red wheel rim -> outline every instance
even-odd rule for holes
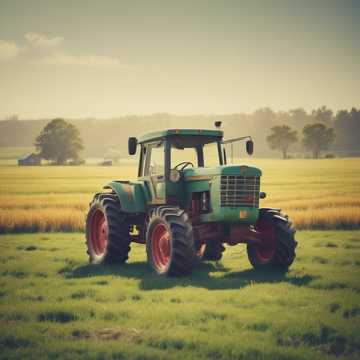
[[[170,233],[165,225],[159,222],[154,228],[152,232],[151,239],[153,260],[154,264],[157,268],[161,270],[167,267],[170,261],[171,248]]]
[[[92,247],[96,255],[101,255],[105,252],[108,240],[108,226],[105,215],[102,210],[96,210],[92,217],[91,226],[91,241]]]
[[[261,238],[262,242],[261,244],[255,246],[255,250],[258,258],[263,262],[267,262],[271,260],[276,252],[277,238],[276,232],[274,227],[270,224],[263,222],[259,222],[254,228],[261,234]]]

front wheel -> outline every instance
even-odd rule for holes
[[[186,213],[177,207],[163,206],[159,206],[151,212],[147,228],[146,241],[148,261],[156,272],[160,275],[166,275],[173,276],[186,275],[192,272],[194,261],[196,257],[195,252],[192,226]]]
[[[278,209],[260,209],[259,217],[255,225],[255,230],[260,234],[261,244],[248,244],[247,249],[248,257],[250,262],[254,268],[258,269],[277,268],[283,270],[287,270],[293,262],[296,256],[295,251],[297,244],[294,237],[295,231],[287,217],[281,214]]]
[[[128,254],[130,250],[130,227],[128,221],[128,216],[121,209],[119,201],[116,195],[112,194],[98,194],[94,199],[90,206],[86,221],[86,237],[87,251],[90,262],[94,264],[109,263],[124,263],[128,258]]]

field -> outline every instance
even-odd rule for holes
[[[244,246],[228,247],[222,261],[214,263],[206,262],[199,265],[192,277],[173,279],[159,277],[153,274],[146,262],[144,246],[133,244],[129,263],[124,266],[90,266],[87,262],[83,232],[84,219],[93,193],[98,192],[103,184],[112,179],[135,179],[136,168],[130,165],[107,167],[86,166],[78,167],[21,167],[10,165],[7,159],[0,161],[0,309],[0,359],[50,358],[55,359],[177,359],[248,360],[349,359],[360,359],[360,229],[360,194],[360,159],[296,160],[251,160],[245,162],[263,169],[262,188],[268,196],[260,205],[279,207],[289,214],[298,229],[297,259],[288,274],[255,272],[249,265]]]
[[[0,170],[0,233],[17,232],[54,231],[82,231],[86,212],[93,193],[98,192],[103,184],[112,179],[134,179],[136,175],[136,168],[128,165],[109,167],[88,166],[76,167],[56,167],[52,166],[32,167],[22,167],[1,165]],[[263,170],[262,188],[267,194],[267,198],[261,202],[261,206],[279,207],[289,214],[298,229],[354,229],[360,227],[360,157],[351,159],[327,159],[315,160],[301,159],[287,160],[247,159],[245,163],[257,166]]]
[[[305,360],[318,359],[360,359],[360,231],[303,231],[298,233],[297,260],[288,274],[255,272],[251,269],[242,246],[228,247],[221,262],[200,264],[191,278],[164,278],[154,275],[146,263],[144,247],[134,244],[130,256],[130,262],[124,266],[91,266],[87,264],[83,233],[13,234],[0,235],[1,256],[0,261],[0,359],[50,358],[55,359],[200,359],[228,360],[243,359]]]

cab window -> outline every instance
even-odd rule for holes
[[[148,143],[146,153],[147,151],[146,157],[145,170],[144,175],[164,175],[165,170],[164,161],[165,156],[164,155],[164,144],[163,142],[159,142],[157,143],[149,144]]]
[[[173,147],[172,146],[171,153],[171,168],[174,169],[177,165],[181,163],[190,162],[196,167],[198,166],[198,159],[196,149],[192,147],[193,148],[187,148],[181,149]]]
[[[203,147],[204,167],[211,167],[218,166],[220,165],[219,152],[218,147],[218,143],[208,143],[210,144],[205,144]]]

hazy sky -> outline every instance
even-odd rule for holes
[[[325,104],[334,109],[360,107],[360,0],[349,1],[345,0],[231,1],[170,1],[74,0],[70,1],[40,0],[0,0],[0,118],[12,114],[18,114],[20,118],[55,117],[108,117],[129,114],[145,114],[157,112],[168,112],[181,114],[250,112],[259,107],[269,106],[277,111],[301,106],[308,110]]]

